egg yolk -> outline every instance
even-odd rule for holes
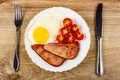
[[[33,37],[34,41],[41,44],[46,42],[48,40],[49,34],[47,30],[48,29],[46,29],[43,27],[40,27],[36,28],[33,32]]]

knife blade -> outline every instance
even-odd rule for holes
[[[103,75],[103,67],[102,54],[102,10],[103,6],[102,3],[100,3],[97,8],[96,15],[96,31],[97,41],[98,49],[97,54],[98,52],[97,57],[97,70],[96,68],[97,75]]]

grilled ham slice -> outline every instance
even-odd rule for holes
[[[51,43],[45,44],[43,48],[48,51],[58,56],[62,57],[66,59],[71,59],[75,58],[79,50],[79,43],[77,42],[73,42],[75,43],[68,43],[70,44],[66,43],[67,44],[63,43],[65,44],[61,43]]]
[[[53,54],[50,52],[46,51],[43,47],[45,45],[36,44],[31,46],[34,51],[44,60],[48,63],[56,67],[61,65],[65,60],[65,59]]]

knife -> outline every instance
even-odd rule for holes
[[[101,75],[99,76],[103,75],[103,67],[102,54],[102,10],[103,6],[102,3],[100,3],[97,8],[96,15],[96,30],[97,42],[98,48],[97,61],[97,71],[96,69],[97,75]]]

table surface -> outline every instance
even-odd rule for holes
[[[120,0],[100,0],[102,1],[96,0],[47,0],[0,0],[0,80],[120,80],[120,30]],[[91,42],[90,49],[87,56],[81,64],[71,70],[59,73],[60,72],[52,72],[46,71],[40,68],[33,63],[29,57],[25,49],[24,40],[24,34],[27,26],[30,20],[39,12],[45,9],[50,7],[54,7],[55,6],[61,6],[69,8],[75,11],[83,17],[87,23],[89,27],[91,35]],[[104,8],[103,9],[103,53],[104,71],[104,75],[100,77],[96,75],[95,67],[96,63],[97,50],[96,47],[97,47],[95,33],[95,22],[94,24],[95,18],[96,8],[99,3],[103,3]],[[19,53],[20,61],[20,69],[18,72],[14,72],[12,68],[13,57],[14,53],[15,45],[15,27],[13,21],[14,16],[13,13],[14,9],[13,8],[14,4],[20,4],[22,7],[24,14],[24,18],[23,23],[21,28],[20,43],[20,55]]]

